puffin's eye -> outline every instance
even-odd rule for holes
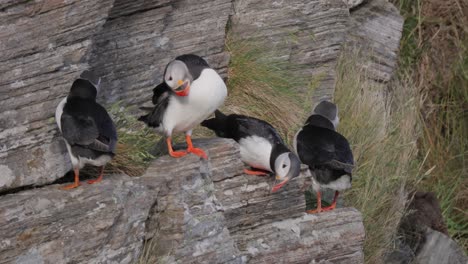
[[[173,80],[171,75],[169,78],[169,81],[172,81]]]
[[[284,168],[288,165],[283,164],[282,167],[283,168]]]

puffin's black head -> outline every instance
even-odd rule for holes
[[[89,80],[81,79],[82,78],[75,80],[70,90],[69,97],[77,97],[81,98],[86,99],[96,100],[97,93],[97,89]]]
[[[336,105],[328,101],[321,101],[320,103],[316,105],[313,111],[314,114],[319,115],[320,115],[326,118],[331,122],[332,122],[336,130],[336,128],[339,122],[338,111],[338,109]]]
[[[291,179],[298,176],[300,173],[300,167],[301,163],[298,157],[294,153],[286,152],[279,155],[276,159],[274,163],[274,171],[276,174],[276,181],[281,181],[272,188],[272,192],[276,192],[283,186]]]
[[[174,60],[167,65],[164,76],[164,80],[169,87],[179,96],[188,96],[190,88],[191,82],[194,80],[188,69],[187,65],[183,62],[179,60]]]

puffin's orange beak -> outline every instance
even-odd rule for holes
[[[271,191],[272,193],[277,191],[286,184],[289,180],[289,178],[285,178],[283,181],[277,184],[273,187]]]
[[[181,80],[179,80],[177,84],[178,84],[178,88],[177,88],[174,90],[176,94],[176,95],[181,96],[188,96],[190,88],[188,81],[184,82]]]

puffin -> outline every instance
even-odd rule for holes
[[[275,178],[279,182],[272,187],[272,192],[276,192],[291,179],[299,175],[301,162],[297,156],[292,152],[288,148],[274,127],[267,122],[256,118],[243,115],[234,114],[226,115],[216,109],[214,118],[203,121],[201,125],[215,132],[218,137],[231,138],[240,144],[240,153],[242,161],[250,166],[252,169],[244,169],[245,174],[263,176],[274,172]]]
[[[338,109],[336,105],[328,101],[321,101],[314,109],[313,113],[307,119],[304,126],[296,133],[293,144],[296,152],[303,164],[307,165],[312,176],[312,187],[316,193],[317,197],[317,208],[314,210],[308,210],[307,213],[318,213],[335,209],[338,196],[340,191],[350,188],[352,179],[352,171],[354,167],[354,162],[353,155],[347,138],[335,131],[339,122]],[[327,207],[321,207],[321,188],[328,188],[336,191],[332,204]]]
[[[99,176],[95,179],[87,181],[90,185],[101,181],[103,177],[104,167],[115,155],[117,139],[117,134],[115,125],[105,108],[100,105],[96,102],[97,91],[100,83],[100,78],[97,78],[91,71],[84,71],[79,78],[74,81],[69,92],[68,96],[61,100],[56,109],[55,116],[56,122],[65,142],[72,164],[74,172],[74,183],[62,188],[66,190],[75,188],[80,185],[79,176],[79,171],[86,164],[90,164],[101,168]]]
[[[211,68],[207,62],[201,57],[193,54],[186,54],[177,57],[172,61],[167,64],[164,73],[164,81],[154,88],[152,100],[154,106],[148,114],[140,117],[139,120],[166,136],[166,141],[168,149],[169,155],[176,158],[192,153],[204,159],[208,158],[205,152],[201,149],[193,146],[191,137],[193,128],[198,125],[215,111],[219,107],[223,104],[227,94],[227,89],[223,80],[215,70]],[[172,142],[171,137],[174,132],[184,132],[186,137],[187,147],[186,151],[174,151],[172,147]]]

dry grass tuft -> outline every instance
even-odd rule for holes
[[[353,188],[345,194],[347,203],[361,211],[363,215],[366,232],[366,237],[364,251],[366,263],[382,263],[386,252],[391,248],[401,218],[405,212],[406,200],[406,186],[417,181],[418,176],[417,165],[417,135],[418,113],[417,108],[419,101],[413,89],[402,84],[393,84],[393,95],[384,95],[384,86],[367,79],[365,70],[355,67],[358,58],[357,54],[342,54],[337,69],[339,75],[336,89],[335,100],[340,109],[340,124],[337,130],[349,139],[357,165],[353,177]]]
[[[284,138],[286,142],[292,137],[299,126],[303,123],[306,114],[309,109],[305,106],[305,100],[311,96],[305,96],[301,97],[297,92],[297,87],[309,87],[312,92],[311,81],[301,77],[295,73],[298,66],[293,65],[272,59],[271,53],[266,53],[260,44],[254,44],[250,42],[239,40],[232,36],[228,36],[226,46],[231,55],[231,59],[229,67],[227,86],[229,90],[229,96],[225,104],[221,109],[227,113],[232,113],[248,115],[264,120],[272,124]]]
[[[141,176],[145,171],[150,162],[156,158],[153,154],[155,146],[161,138],[161,136],[151,129],[147,127],[144,123],[137,120],[136,117],[130,114],[131,110],[121,106],[118,102],[110,107],[109,112],[117,127],[118,138],[118,142],[116,150],[116,154],[112,161],[105,167],[105,174],[122,173],[132,176]],[[85,168],[84,172],[90,175],[98,175],[98,168],[91,166]]]

